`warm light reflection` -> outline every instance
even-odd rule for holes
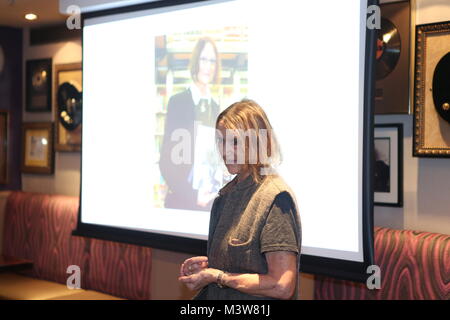
[[[25,15],[25,19],[30,20],[30,21],[35,20],[37,19],[37,15],[32,13],[29,13]]]
[[[391,33],[387,33],[383,35],[383,41],[384,43],[388,43],[390,40],[392,36],[392,31]]]

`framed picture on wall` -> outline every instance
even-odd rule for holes
[[[410,1],[393,2],[380,4],[381,12],[381,29],[378,33],[376,57],[375,114],[408,114],[409,110],[409,92],[410,56],[411,8]]]
[[[25,173],[52,174],[54,171],[54,138],[53,123],[24,123],[22,127],[23,129],[22,162],[21,171]]]
[[[442,23],[437,23],[417,26],[416,35],[415,91],[414,98],[414,126],[413,155],[417,157],[450,157],[450,92],[449,88],[450,84],[450,21]]]
[[[81,121],[82,95],[82,68],[81,63],[72,63],[68,64],[55,65],[54,72],[55,72],[54,93],[55,119],[56,134],[55,149],[57,151],[79,152],[81,148],[81,131],[82,125]]]
[[[7,174],[8,170],[8,158],[7,153],[8,139],[8,126],[9,116],[8,111],[0,111],[0,184],[5,184],[8,182],[8,178]]]
[[[52,59],[41,59],[39,60],[28,60],[26,63],[26,112],[51,112],[52,70]]]
[[[403,124],[382,124],[375,125],[374,140],[374,204],[380,206],[394,206],[399,207],[403,206]]]

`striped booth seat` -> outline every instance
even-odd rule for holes
[[[450,300],[450,235],[406,230],[398,230],[376,227],[375,232],[375,264],[380,267],[381,275],[381,288],[369,290],[365,284],[333,279],[328,277],[320,276],[315,277],[315,290],[314,295],[315,299],[388,300]]]
[[[13,191],[8,195],[4,212],[3,241],[2,254],[33,261],[33,268],[15,273],[0,273],[0,298],[7,299],[112,299],[116,298],[139,299],[150,299],[151,249],[138,246],[81,237],[71,235],[77,224],[79,197],[73,197]],[[81,289],[77,290],[69,289],[66,284],[71,274],[67,272],[70,265],[79,267],[81,279]]]

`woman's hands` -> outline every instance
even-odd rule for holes
[[[220,271],[215,269],[210,268],[206,268],[199,272],[188,276],[183,276],[179,277],[179,281],[183,283],[191,290],[197,290],[201,289],[216,280],[217,276]]]
[[[185,260],[181,266],[180,269],[180,277],[187,276],[197,273],[208,267],[208,257],[204,256],[199,256],[197,257],[193,257]]]
[[[226,273],[226,278],[221,281],[227,287],[252,295],[270,297],[278,299],[291,299],[295,291],[297,278],[297,253],[286,251],[276,251],[264,253],[268,264],[268,272],[265,274],[252,274],[248,273],[244,274]],[[198,290],[211,283],[217,282],[218,276],[222,271],[208,267],[208,257],[195,257],[186,260],[181,267],[179,281],[185,284],[191,290]]]
[[[208,268],[208,257],[203,256],[196,257],[190,258],[184,261],[180,268],[180,275],[178,280],[183,283],[191,290],[198,290],[202,288],[212,282],[215,282],[217,276],[220,271],[212,268]]]

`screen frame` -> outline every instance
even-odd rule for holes
[[[367,267],[374,264],[373,182],[372,171],[373,173],[374,121],[373,109],[374,111],[375,66],[376,30],[366,28],[364,87],[363,141],[363,167],[362,214],[363,262],[358,262],[301,254],[300,272],[332,277],[340,279],[361,282],[365,282],[370,274],[366,273]],[[118,242],[195,255],[206,255],[207,241],[203,240],[144,231],[140,231],[108,226],[85,223],[81,222],[82,184],[82,158],[83,149],[81,146],[80,155],[80,192],[77,224],[71,235]],[[210,0],[166,0],[96,11],[81,14],[81,24],[83,29],[85,19],[130,12],[189,4],[211,2]],[[378,5],[379,0],[367,0],[367,6]],[[82,56],[84,56],[84,46],[82,45]],[[83,127],[80,132],[83,138]],[[83,45],[83,31],[82,33],[82,43]]]

